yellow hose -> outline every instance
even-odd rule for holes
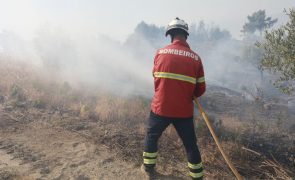
[[[201,105],[198,100],[199,99],[194,99],[195,102],[197,106],[200,113],[204,119],[206,124],[208,127],[211,134],[212,135],[215,142],[218,148],[221,153],[227,164],[230,168],[231,170],[238,180],[243,180],[243,178],[236,169],[232,163],[223,150],[220,143],[219,142],[218,138],[213,128],[213,127],[208,119],[208,118]]]

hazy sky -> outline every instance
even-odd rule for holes
[[[280,24],[286,21],[286,17],[283,12],[283,8],[287,8],[295,7],[295,0],[200,0],[147,0],[143,1],[137,0],[110,0],[106,1],[98,0],[0,0],[0,30],[12,30],[26,37],[31,37],[42,26],[49,26],[58,27],[76,35],[82,32],[90,35],[97,34],[104,34],[122,41],[131,33],[139,22],[143,21],[161,26],[168,24],[168,22],[177,16],[185,20],[189,23],[196,22],[203,20],[207,23],[213,23],[223,28],[229,29],[234,37],[239,37],[241,29],[246,20],[248,15],[260,9],[265,9],[268,16],[279,18]]]

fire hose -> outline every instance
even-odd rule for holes
[[[239,173],[233,164],[223,150],[220,143],[218,138],[215,132],[211,123],[208,119],[208,118],[201,105],[199,101],[195,97],[194,101],[197,106],[198,109],[200,114],[201,114],[212,136],[218,148],[221,153],[227,164],[230,168],[233,173],[238,180],[243,180],[243,178]]]

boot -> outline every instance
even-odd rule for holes
[[[144,175],[146,179],[147,180],[156,180],[157,178],[157,174],[154,168],[148,168],[143,165],[145,164],[142,164],[141,167],[141,171]]]

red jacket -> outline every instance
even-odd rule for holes
[[[161,116],[177,118],[187,118],[193,116],[193,97],[198,97],[202,95],[205,91],[205,83],[203,66],[200,57],[194,52],[190,48],[187,42],[179,40],[174,40],[173,43],[157,51],[154,61],[154,66],[153,70],[155,93],[152,101],[151,108],[154,113]]]

